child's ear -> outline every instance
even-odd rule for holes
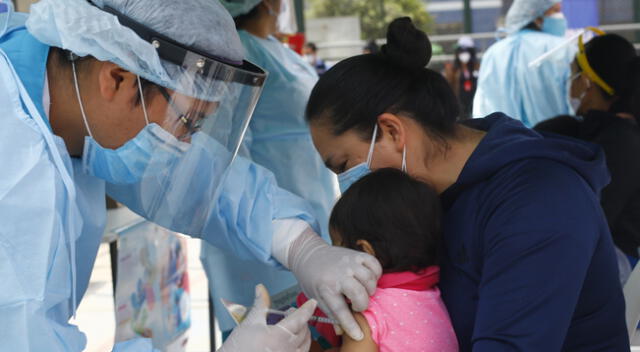
[[[363,251],[373,256],[375,256],[375,252],[373,248],[369,242],[365,240],[361,239],[360,239],[356,241],[356,245],[358,245],[362,251]]]

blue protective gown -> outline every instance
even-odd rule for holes
[[[563,38],[538,31],[524,29],[497,42],[487,50],[482,59],[478,81],[478,86],[473,105],[473,116],[477,118],[486,116],[495,112],[502,112],[521,121],[528,127],[532,127],[539,122],[556,116],[570,114],[569,88],[570,65],[575,56],[575,46],[568,45],[536,68],[530,68],[529,63],[566,41]]]
[[[80,159],[70,157],[63,140],[51,132],[43,102],[49,47],[37,41],[24,27],[25,14],[14,14],[9,31],[0,38],[0,125],[0,166],[0,213],[2,225],[0,229],[0,280],[3,288],[0,292],[0,351],[82,351],[87,343],[84,334],[68,322],[74,311],[73,297],[79,302],[86,290],[105,225],[105,182],[82,172]],[[237,255],[275,263],[270,254],[273,222],[285,218],[298,218],[314,224],[310,209],[299,197],[277,187],[273,174],[244,158],[238,158],[229,170],[231,176],[204,228],[198,231],[202,238],[226,250],[233,250]],[[139,200],[134,198],[131,186],[110,186],[110,195],[144,216]],[[151,347],[147,340],[116,345],[118,351],[150,351]],[[208,178],[194,179],[194,187]],[[194,207],[198,204],[182,204],[181,207]],[[176,226],[171,230],[180,231],[179,221]]]
[[[297,54],[272,37],[262,39],[241,30],[239,34],[246,52],[246,58],[269,72],[265,87],[256,108],[241,150],[244,155],[273,172],[280,186],[302,197],[310,202],[326,238],[329,212],[338,194],[337,177],[325,167],[321,158],[313,146],[308,125],[304,118],[304,111],[311,91],[318,79],[314,69]],[[215,247],[204,244],[201,257],[208,276],[213,301],[216,305],[216,315],[222,331],[230,331],[236,325],[220,303],[220,297],[247,305],[252,303],[255,284],[263,283],[275,297],[281,292],[280,298],[275,305],[288,299],[300,290],[286,290],[297,283],[291,273],[266,266],[258,262],[241,260]]]

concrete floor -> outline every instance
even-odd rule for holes
[[[109,249],[108,244],[101,244],[88,289],[79,307],[74,323],[86,334],[88,342],[85,351],[92,352],[102,352],[111,351],[115,334],[115,321]],[[191,317],[191,327],[188,332],[189,338],[186,351],[193,352],[199,352],[210,351],[207,288],[207,280],[199,259],[200,247],[200,240],[188,238],[188,255],[192,310]]]

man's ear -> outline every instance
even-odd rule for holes
[[[371,255],[375,257],[375,252],[373,248],[369,242],[365,240],[361,239],[360,239],[356,241],[356,245],[358,245],[362,251]]]
[[[99,62],[99,67],[97,68],[99,89],[100,93],[105,100],[111,102],[115,100],[128,99],[134,99],[136,94],[138,94],[137,85],[137,76],[113,63],[109,62]]]

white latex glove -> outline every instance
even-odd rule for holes
[[[322,310],[333,318],[337,319],[345,332],[355,340],[361,340],[364,336],[362,331],[353,316],[351,310],[360,312],[366,310],[369,300],[369,296],[375,293],[377,282],[382,273],[381,266],[376,258],[368,254],[340,247],[330,246],[309,228],[298,236],[289,248],[287,267],[293,272],[306,295],[317,300]],[[345,297],[351,301],[351,308],[346,304]]]
[[[252,308],[247,316],[238,327],[236,327],[218,352],[309,352],[311,341],[310,331],[307,324],[315,309],[317,304],[316,300],[310,300],[294,312],[283,319],[276,325],[266,325],[267,311],[270,306],[270,297],[265,287],[261,284],[256,287],[256,297]]]

